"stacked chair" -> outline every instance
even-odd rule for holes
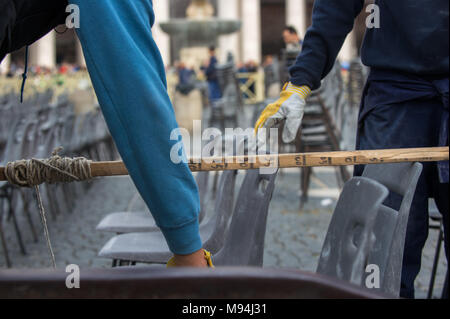
[[[345,184],[336,207],[328,230],[316,272],[343,280],[366,288],[367,266],[375,265],[379,268],[380,282],[379,291],[393,297],[399,297],[403,254],[408,218],[417,183],[422,171],[422,163],[401,163],[396,164],[368,165],[365,169],[363,177],[355,177]],[[399,209],[395,210],[384,205],[386,199],[390,192],[402,196],[402,202]]]
[[[290,143],[283,143],[282,137],[283,124],[279,126],[279,139],[280,153],[305,152],[339,151],[345,149],[354,149],[354,142],[356,134],[357,111],[354,110],[349,103],[341,73],[341,67],[340,63],[336,61],[334,67],[323,81],[320,89],[313,92],[308,99],[302,124],[294,142]],[[301,168],[301,173],[300,184],[301,194],[300,209],[307,202],[311,176],[313,168]],[[336,174],[339,185],[342,187],[345,182],[349,180],[350,174],[346,167],[336,167]],[[251,123],[254,124],[265,107],[269,104],[276,101],[272,99],[268,99],[263,103],[256,106]],[[283,67],[286,64],[295,61],[287,52],[282,64]]]
[[[215,127],[219,129],[223,132],[225,128],[229,127],[232,128],[240,126],[239,120],[243,111],[243,106],[244,104],[239,85],[234,64],[229,62],[216,67],[217,75],[220,87],[222,93],[222,97],[216,101],[212,101],[209,119],[209,127]]]
[[[36,93],[21,104],[17,95],[13,94],[4,95],[1,100],[0,109],[2,116],[0,120],[0,165],[2,166],[11,161],[34,158],[48,158],[55,148],[62,146],[64,151],[60,155],[72,157],[83,156],[93,160],[113,160],[117,158],[117,151],[98,106],[88,113],[76,115],[66,95],[61,95],[52,103],[53,93],[50,89],[43,93]],[[32,220],[32,215],[37,213],[37,208],[34,191],[17,187],[4,182],[0,182],[0,240],[7,267],[12,266],[3,229],[11,221],[15,231],[21,252],[26,255],[26,249],[22,234],[23,226],[19,224],[18,214],[23,213],[34,241],[38,240],[38,234]],[[42,185],[40,189],[43,203],[54,222],[62,212],[70,213],[74,207],[75,198],[87,190],[91,183],[71,183],[70,184]]]
[[[342,122],[347,119],[343,114],[346,104],[346,100],[344,96],[343,81],[342,81],[340,64],[337,61],[334,67],[328,76],[324,79],[321,87],[318,91],[314,91],[309,99],[305,109],[305,113],[301,128],[295,141],[295,147],[296,151],[301,153],[306,152],[341,151],[341,130],[346,124]],[[302,168],[300,184],[301,186],[301,209],[308,198],[308,192],[310,185],[310,179],[313,169],[311,168]],[[350,174],[345,166],[336,167],[337,181],[341,187],[350,178]]]

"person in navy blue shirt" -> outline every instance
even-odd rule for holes
[[[179,82],[176,87],[176,90],[180,92],[181,94],[186,95],[190,94],[195,88],[196,72],[192,69],[187,68],[184,62],[180,62],[180,63],[177,68],[178,78],[179,78]]]
[[[358,150],[422,147],[448,146],[449,36],[449,0],[375,0],[375,6],[379,14],[379,25],[368,25],[361,52],[362,62],[371,69],[362,97],[356,146]],[[267,106],[256,125],[256,130],[261,127],[270,127],[281,120],[287,120],[283,139],[289,140],[294,138],[302,119],[306,100],[311,91],[319,88],[322,80],[331,70],[347,35],[353,28],[355,19],[365,7],[365,0],[315,0],[311,25],[304,39],[302,50],[295,63],[290,69],[290,82],[281,93],[280,100]],[[428,236],[428,199],[433,197],[444,219],[445,251],[448,259],[449,236],[448,229],[448,190],[449,174],[448,161],[436,163],[424,163],[424,167],[411,208],[407,230],[402,272],[401,297],[414,298],[414,282],[420,270],[422,251]],[[386,204],[398,210],[401,198],[391,193]],[[443,297],[448,297],[448,276],[444,288]],[[361,175],[364,167],[355,167],[355,175]]]
[[[208,66],[204,69],[205,75],[207,79],[209,91],[209,96],[210,102],[214,102],[222,97],[221,89],[218,80],[216,66],[217,68],[218,61],[215,55],[215,47],[211,46],[209,50],[210,57]]]

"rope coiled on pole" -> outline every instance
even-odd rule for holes
[[[5,177],[11,184],[23,187],[32,187],[46,183],[50,184],[61,183],[65,183],[77,181],[87,181],[92,179],[90,164],[92,162],[83,157],[72,158],[66,157],[61,157],[58,153],[63,149],[60,147],[54,150],[50,158],[41,160],[38,159],[22,160],[7,163],[5,170]]]

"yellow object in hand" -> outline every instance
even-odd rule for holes
[[[274,103],[268,105],[262,113],[255,125],[255,135],[260,128],[270,128],[272,127],[282,120],[286,120],[285,127],[283,133],[283,141],[287,143],[291,142],[294,140],[303,118],[304,110],[306,104],[306,100],[311,93],[311,89],[306,86],[297,86],[291,83],[287,83],[280,94],[280,98]]]
[[[212,261],[212,257],[210,252],[205,250],[203,250],[205,258],[207,262],[208,267],[211,268],[215,268]],[[175,263],[175,259],[173,256],[167,263],[166,267],[168,268],[177,267],[177,266]]]

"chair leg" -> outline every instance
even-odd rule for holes
[[[436,276],[438,264],[440,256],[440,252],[442,244],[443,238],[443,228],[442,221],[439,226],[439,231],[438,240],[436,248],[435,256],[432,269],[429,287],[428,292],[427,299],[431,299],[433,297],[433,293]]]
[[[16,234],[17,239],[19,244],[20,250],[23,255],[26,255],[26,251],[25,247],[20,230],[17,219],[16,213],[13,208],[13,205],[11,196],[10,195],[8,199],[9,209],[9,215],[12,219],[14,227]]]
[[[346,166],[341,166],[339,167],[340,171],[344,184],[349,180],[350,180],[351,176]]]
[[[36,244],[38,242],[38,238],[36,230],[33,223],[29,209],[29,206],[28,201],[23,200],[25,199],[23,189],[20,189],[20,194],[24,205],[23,210],[27,220],[28,224],[30,228],[33,239],[33,240]]]
[[[8,250],[6,244],[6,239],[4,235],[2,223],[1,219],[0,221],[0,240],[2,244],[2,248],[4,255],[5,260],[7,268],[11,268],[12,266],[11,260],[10,259]],[[1,214],[0,217],[1,218]]]
[[[68,185],[66,184],[61,184],[60,187],[61,195],[65,204],[66,210],[68,213],[72,213],[73,211],[73,203],[68,190]]]
[[[213,195],[214,197],[217,189],[217,188],[219,173],[217,172],[215,172],[214,180],[213,185]]]
[[[345,174],[342,170],[342,167],[335,167],[335,171],[337,183],[338,187],[342,189],[347,180]]]
[[[303,209],[305,204],[308,200],[308,195],[310,183],[310,177],[312,172],[312,168],[306,167],[301,169],[301,188],[302,194],[300,200],[300,210],[302,210]]]
[[[60,211],[59,212],[59,208],[58,208],[55,200],[53,199],[56,197],[55,194],[53,187],[55,185],[45,185],[45,193],[48,200],[47,203],[48,209],[50,212],[53,221],[56,221]]]

